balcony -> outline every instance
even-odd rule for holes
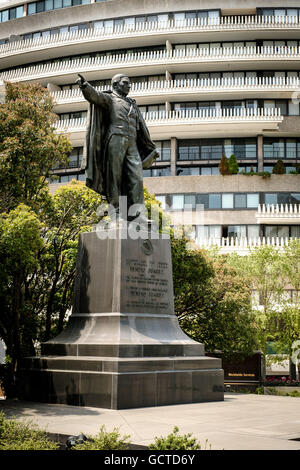
[[[254,135],[266,128],[276,130],[283,118],[280,114],[280,109],[243,109],[221,109],[199,110],[161,111],[144,113],[144,117],[148,126],[151,136],[155,140],[162,140],[175,134],[179,138],[190,138],[214,136],[217,131],[219,135],[224,134],[225,136],[230,134],[233,138],[237,135]],[[71,140],[74,145],[74,141],[83,143],[87,124],[87,118],[77,118],[79,119],[62,120],[56,122],[56,128],[58,133],[68,133]]]
[[[276,34],[279,39],[280,33],[297,38],[299,35],[300,23],[298,18],[286,16],[281,17],[273,16],[233,16],[226,17],[204,19],[189,19],[177,21],[172,20],[161,22],[138,23],[134,25],[113,26],[109,28],[89,29],[42,37],[34,39],[15,41],[0,46],[0,56],[3,68],[9,66],[13,63],[17,65],[29,60],[42,60],[45,56],[54,57],[66,55],[70,53],[79,53],[85,48],[91,51],[110,49],[118,49],[124,46],[135,47],[137,41],[141,46],[161,43],[167,40],[176,43],[182,42],[183,36],[187,42],[207,42],[213,39],[218,40],[218,35],[222,35],[223,40],[239,40],[242,32],[243,40],[253,40],[253,33],[256,38],[263,38],[268,32]]]
[[[293,204],[267,205],[263,204],[258,206],[258,210],[256,214],[256,219],[258,224],[274,224],[278,225],[283,224],[287,225],[295,224],[300,225],[300,204]]]
[[[237,47],[206,49],[170,50],[152,51],[96,57],[81,58],[72,60],[52,62],[8,70],[1,73],[1,79],[14,82],[39,80],[45,86],[49,81],[60,84],[74,82],[78,72],[85,74],[88,80],[93,80],[110,78],[116,71],[124,73],[129,76],[141,74],[146,75],[163,73],[167,68],[170,73],[182,71],[183,66],[185,72],[202,71],[210,71],[219,69],[230,64],[230,70],[246,70],[249,66],[265,70],[274,68],[274,62],[279,61],[281,68],[299,68],[300,52],[300,47],[288,47],[284,46],[278,47],[247,47]]]
[[[296,238],[272,237],[250,238],[245,237],[241,238],[229,237],[231,238],[220,238],[198,239],[195,240],[195,244],[199,247],[206,249],[214,248],[214,247],[218,248],[220,254],[225,254],[236,253],[240,255],[247,255],[253,249],[264,246],[273,246],[276,248],[281,249],[288,244],[290,240],[294,240]]]
[[[295,77],[241,77],[239,78],[230,78],[173,80],[133,83],[132,86],[130,96],[136,100],[138,104],[149,104],[167,100],[171,101],[190,100],[216,100],[220,98],[224,99],[241,97],[246,98],[276,98],[279,94],[283,98],[290,98],[293,92],[300,87],[300,79]],[[67,90],[52,92],[53,99],[56,104],[55,108],[55,112],[61,112],[72,107],[73,110],[82,109],[88,105],[80,89]],[[102,91],[111,88],[107,86],[94,88],[98,91]]]

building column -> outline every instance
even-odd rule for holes
[[[176,167],[177,149],[177,138],[175,137],[171,137],[171,162],[170,160],[171,166],[170,168],[171,172],[171,176],[176,176]]]
[[[171,81],[172,80],[172,76],[170,72],[167,70],[166,69],[165,78],[166,76],[166,81]]]
[[[166,40],[166,50],[168,51],[172,51],[172,43],[168,40]]]
[[[258,172],[263,172],[263,168],[264,164],[263,159],[263,135],[258,135],[257,138],[257,156],[258,168]]]
[[[28,5],[26,2],[23,6],[23,17],[27,16]]]
[[[165,108],[167,112],[171,111],[171,103],[169,102],[165,102]]]

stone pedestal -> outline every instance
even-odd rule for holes
[[[192,340],[181,331],[174,310],[173,287],[170,243],[169,239],[130,239],[117,228],[114,238],[99,239],[97,232],[85,233],[80,236],[73,308],[67,327],[55,338],[42,345],[42,357],[26,358],[20,374],[20,398],[34,401],[116,409],[223,400],[223,372],[220,359],[205,357],[203,345]]]

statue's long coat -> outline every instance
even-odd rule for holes
[[[86,141],[81,168],[86,170],[86,185],[101,195],[106,196],[106,189],[105,185],[106,179],[106,147],[109,137],[107,134],[108,124],[105,118],[105,113],[100,106],[89,103],[88,122],[86,137]],[[157,150],[151,138],[143,117],[134,100],[131,100],[137,111],[138,115],[137,144],[138,149],[143,165],[144,169],[149,168],[158,156]],[[111,93],[109,90],[107,93]]]

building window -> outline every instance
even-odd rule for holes
[[[16,7],[0,11],[0,22],[5,22],[11,20],[17,19],[23,17],[24,10],[24,6],[22,5],[17,7]]]
[[[170,161],[171,157],[171,141],[169,140],[165,140],[167,141],[155,141],[156,148],[157,148],[160,154],[160,157],[155,161]]]
[[[239,159],[257,159],[257,147],[255,138],[248,138],[240,139],[234,138],[236,139],[212,139],[190,140],[178,140],[178,160],[195,160],[199,159],[206,160],[221,160],[223,152],[229,158],[233,153]]]
[[[220,160],[222,158],[223,148],[223,143],[221,139],[206,139],[208,140],[203,139],[200,143],[201,153],[201,159],[208,160],[212,159],[216,159]]]
[[[284,139],[276,138],[265,138],[264,141],[263,146],[264,154],[264,158],[269,159],[267,158],[276,159],[280,159],[284,158],[284,149],[285,151]]]
[[[209,194],[209,208],[212,209],[221,209],[221,194]]]
[[[198,208],[208,209],[209,207],[209,195],[207,194],[198,194],[196,198],[197,204],[197,205],[201,207]]]
[[[215,238],[220,239],[221,237],[221,226],[219,225],[204,225],[202,226],[196,226],[196,239],[204,239]]]
[[[232,209],[234,207],[233,198],[233,194],[222,194],[222,208],[225,209]]]
[[[299,15],[299,8],[258,8],[257,11],[259,15],[266,16],[275,16],[280,17],[285,16],[298,17]]]
[[[246,208],[247,206],[247,198],[246,194],[235,194],[234,197],[234,207],[237,208]]]
[[[300,204],[300,193],[265,193],[264,197],[264,201],[266,205],[287,204]]]
[[[280,225],[276,226],[268,225],[269,226],[265,226],[265,236],[268,237],[289,237],[290,235],[290,230],[289,226]]]
[[[59,116],[59,120],[67,120],[85,118],[87,115],[87,111],[77,111],[79,112],[64,113],[57,115]]]
[[[188,141],[179,141],[178,146],[178,160],[197,160],[200,158],[199,151],[199,146],[198,142]]]
[[[259,194],[251,193],[249,194],[247,194],[247,207],[248,209],[257,208],[259,203]]]
[[[42,0],[40,1],[39,1],[28,3],[27,8],[27,15],[31,16],[30,15],[47,11],[64,8],[72,6],[82,5],[91,3],[91,0]]]
[[[146,169],[148,170],[143,170],[143,176],[146,177],[157,177],[170,176],[171,172],[170,171],[170,167],[155,167],[157,168]]]
[[[178,167],[177,165],[176,174],[176,175],[185,176],[189,175],[190,176],[195,176],[200,175],[200,167]]]

